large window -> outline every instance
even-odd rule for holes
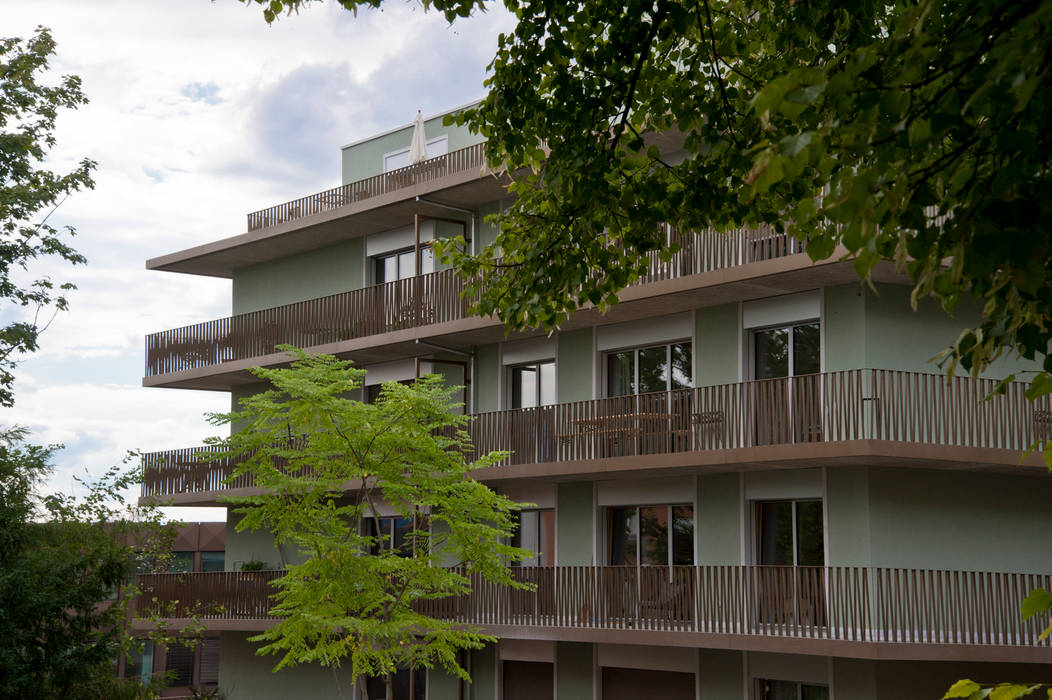
[[[544,405],[554,404],[556,400],[556,378],[554,361],[548,361],[513,367],[510,370],[511,398],[511,408],[531,408]]]
[[[225,551],[201,551],[201,572],[222,572],[225,568]]]
[[[757,680],[756,696],[757,700],[828,700],[829,696],[828,686],[787,681],[762,679]]]
[[[608,561],[611,565],[632,565],[655,566],[694,565],[694,526],[693,507],[689,505],[662,505],[661,506],[615,507],[607,509]]]
[[[544,509],[542,510],[524,510],[519,512],[519,525],[512,539],[512,545],[535,552],[535,556],[523,560],[517,565],[524,566],[553,566],[555,562],[555,509]]]
[[[607,355],[607,396],[612,397],[689,388],[691,384],[692,370],[692,359],[691,344],[687,342],[669,344],[612,352]]]
[[[757,562],[763,565],[805,566],[824,566],[824,542],[823,509],[821,500],[785,500],[781,501],[761,501],[756,503],[757,523]]]
[[[415,250],[411,248],[373,257],[374,281],[375,285],[416,276]],[[421,274],[429,273],[434,271],[434,257],[431,248],[423,245],[420,249],[421,267]]]
[[[754,349],[754,378],[761,379],[796,376],[821,372],[820,351],[820,324],[815,321],[794,325],[753,331]]]

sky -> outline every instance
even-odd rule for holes
[[[258,5],[246,6],[235,0],[33,0],[0,0],[0,37],[29,36],[39,24],[50,28],[58,44],[49,80],[68,74],[80,75],[89,104],[59,117],[56,145],[47,166],[65,172],[86,156],[98,162],[94,190],[74,194],[52,214],[49,223],[76,227],[75,247],[89,259],[87,265],[74,268],[44,261],[31,271],[76,284],[69,311],[58,315],[42,337],[40,350],[25,358],[16,372],[15,408],[3,410],[2,424],[27,426],[35,444],[61,443],[52,491],[77,492],[76,479],[98,476],[132,450],[152,451],[194,446],[219,432],[203,419],[207,412],[229,410],[228,393],[142,388],[145,334],[230,315],[230,280],[144,270],[145,259],[244,232],[246,213],[340,184],[340,146],[410,122],[419,108],[428,116],[482,97],[485,68],[495,51],[498,34],[514,27],[513,18],[499,7],[449,26],[441,16],[404,0],[387,0],[383,11],[363,10],[356,16],[332,3],[321,3],[267,26]],[[168,514],[188,521],[224,519],[222,508],[172,508]],[[10,320],[14,311],[0,308],[0,320]]]

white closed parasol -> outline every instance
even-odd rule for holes
[[[410,164],[417,164],[427,158],[426,139],[424,123],[421,111],[419,110],[413,122],[413,130],[410,148],[409,158]]]

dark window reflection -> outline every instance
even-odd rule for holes
[[[612,353],[608,356],[608,396],[612,397],[636,394],[635,367],[635,351],[625,351],[624,352]]]
[[[755,332],[755,379],[763,379],[789,376],[788,332],[784,329],[771,329]]]
[[[793,375],[815,374],[820,372],[820,338],[819,325],[817,322],[808,324],[793,326],[793,350],[794,366]]]
[[[820,500],[803,501],[781,501],[761,502],[757,504],[758,556],[759,563],[763,565],[806,566],[824,566],[824,536],[822,504]]]
[[[693,507],[689,505],[663,506],[621,507],[608,509],[608,528],[610,549],[608,562],[613,565],[639,565],[649,566],[694,565],[694,524]]]

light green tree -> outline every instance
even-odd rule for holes
[[[241,516],[238,531],[262,529],[273,533],[277,547],[295,550],[304,560],[288,566],[276,584],[272,614],[284,619],[252,640],[265,642],[258,653],[281,655],[276,669],[312,662],[335,670],[346,665],[368,698],[367,678],[386,677],[388,685],[399,669],[440,668],[467,680],[456,658],[460,650],[480,648],[494,639],[471,627],[427,614],[427,604],[469,592],[468,573],[508,586],[518,586],[508,565],[530,554],[508,544],[519,506],[472,478],[473,471],[496,463],[505,455],[495,452],[475,460],[465,427],[468,418],[451,412],[453,391],[436,376],[421,377],[412,387],[388,382],[375,405],[353,400],[366,372],[330,356],[308,354],[283,346],[296,357],[289,369],[253,369],[257,377],[271,385],[269,390],[241,400],[240,410],[211,417],[214,424],[239,427],[229,438],[212,441],[223,446],[222,456],[239,461],[232,478],[249,475],[261,494],[232,500]],[[401,527],[395,534],[379,516],[397,514]]]

